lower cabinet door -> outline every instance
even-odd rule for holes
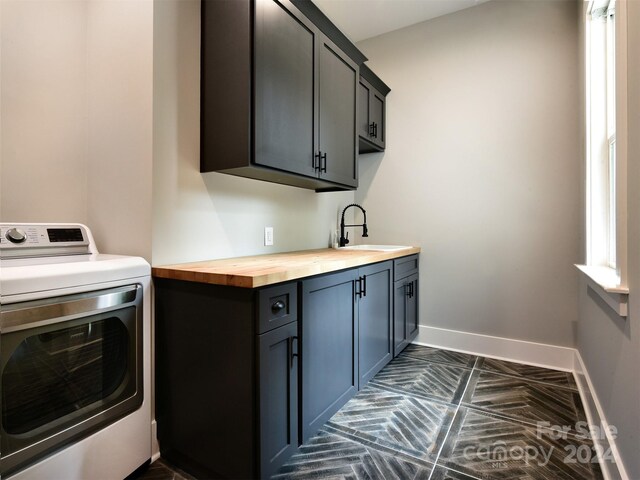
[[[291,456],[298,446],[298,322],[295,321],[259,336],[259,388],[260,410],[260,478],[269,478]]]
[[[394,329],[393,352],[394,357],[398,355],[409,343],[415,339],[419,331],[418,292],[418,273],[394,282]]]
[[[392,359],[393,352],[392,341],[392,305],[393,301],[392,292],[392,279],[393,263],[390,261],[359,268],[358,316],[359,324],[359,383],[360,389]]]
[[[406,333],[407,343],[409,343],[415,339],[418,333],[419,325],[419,311],[418,274],[414,274],[406,279],[410,292],[408,296],[406,296]]]
[[[407,298],[410,291],[406,279],[402,279],[394,282],[394,328],[393,343],[394,357],[398,355],[408,344],[407,328],[407,324],[406,320],[407,316]]]
[[[357,269],[341,272],[303,281],[303,311],[301,332],[302,392],[302,443],[312,435],[342,406],[358,391],[358,320],[354,299],[354,284],[357,277]]]

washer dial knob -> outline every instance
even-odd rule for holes
[[[10,228],[5,234],[5,236],[11,243],[18,244],[25,242],[27,237],[24,231],[17,228]]]

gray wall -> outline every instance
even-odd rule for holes
[[[87,130],[86,39],[87,18],[86,5],[82,2],[61,0],[56,2],[42,1],[0,1],[1,22],[0,29],[1,62],[0,97],[2,125],[1,155],[2,177],[0,204],[0,222],[36,222],[40,221],[85,222],[87,218]]]
[[[573,266],[581,257],[581,230],[579,124],[577,2],[567,1],[494,1],[358,43],[374,71],[391,87],[387,115],[389,127],[386,152],[360,159],[361,185],[355,197],[368,209],[372,242],[412,244],[422,246],[421,324],[430,326],[573,347],[577,307],[577,274]]]
[[[630,479],[640,479],[640,459],[638,452],[640,440],[640,252],[637,247],[640,243],[640,134],[640,45],[640,1],[623,2],[628,7],[627,76],[628,135],[627,176],[628,207],[627,244],[631,247],[628,252],[629,302],[629,314],[626,319],[618,317],[582,280],[579,295],[579,321],[577,327],[577,346],[585,364],[608,423],[618,429],[617,445]]]
[[[152,21],[153,3],[149,1],[114,1],[41,0],[25,1],[8,0],[1,2],[1,89],[2,143],[1,157],[0,222],[83,222],[91,228],[100,251],[151,257],[152,73]]]

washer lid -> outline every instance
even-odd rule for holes
[[[20,295],[51,291],[51,295],[56,295],[55,290],[84,286],[93,286],[97,289],[101,288],[98,284],[115,281],[120,281],[136,277],[149,276],[151,270],[149,264],[141,257],[100,254],[55,257],[32,259],[19,259],[1,260],[0,265],[0,297],[1,303],[7,303],[8,297],[14,295]]]

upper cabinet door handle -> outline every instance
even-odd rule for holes
[[[369,135],[370,137],[374,137],[375,135],[375,122],[373,122],[369,124]]]
[[[327,171],[327,153],[325,152],[326,153],[322,153],[320,157],[321,160],[319,169],[320,173],[326,173]]]

